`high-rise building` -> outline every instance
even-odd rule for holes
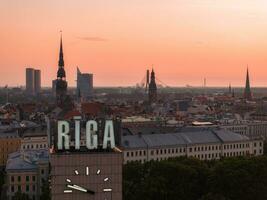
[[[153,68],[152,70],[150,79],[149,88],[149,102],[152,103],[156,102],[157,100],[157,87],[155,79],[155,74]]]
[[[250,85],[249,72],[247,67],[246,80],[246,84],[244,92],[244,99],[249,100],[253,99],[252,98],[252,95]]]
[[[63,47],[62,40],[62,36],[61,34],[60,43],[60,49],[59,56],[58,67],[57,76],[56,87],[56,91],[57,105],[59,106],[63,106],[64,104],[64,100],[66,99],[67,91],[67,86],[66,75],[64,67]]]
[[[26,90],[27,94],[33,95],[38,94],[41,92],[41,71],[37,69],[31,68],[26,68]]]
[[[41,91],[41,70],[35,69],[34,72],[34,88],[35,94],[39,94]]]
[[[35,73],[33,68],[26,68],[26,90],[27,94],[34,95],[35,91],[34,91],[35,89],[34,84],[35,80],[34,82],[34,77]]]
[[[77,66],[77,96],[78,94],[83,98],[89,98],[93,96],[93,74],[85,73],[81,73],[81,72]]]

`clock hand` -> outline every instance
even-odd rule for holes
[[[67,187],[72,189],[87,193],[91,194],[95,194],[95,192],[91,190],[89,190],[77,185],[69,185],[68,183]]]

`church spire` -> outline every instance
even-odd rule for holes
[[[251,100],[252,98],[251,90],[250,85],[249,73],[248,66],[247,67],[246,80],[246,84],[244,94],[244,98],[247,100]]]
[[[66,78],[66,74],[64,69],[64,65],[63,50],[62,36],[62,32],[61,31],[60,44],[59,56],[58,65],[57,78]]]
[[[60,67],[64,67],[64,64],[63,51],[62,36],[62,32],[61,30],[60,44],[60,48],[59,57],[58,66]]]
[[[153,67],[152,68],[151,76],[150,78],[149,89],[148,93],[149,91],[149,102],[151,103],[155,103],[157,100],[157,87],[155,79],[155,73]]]

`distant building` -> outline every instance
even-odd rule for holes
[[[37,127],[39,128],[31,128],[22,133],[21,142],[21,150],[27,150],[32,149],[30,150],[43,149],[48,149],[48,139],[46,129],[41,127]]]
[[[81,73],[81,72],[78,67],[77,70],[77,94],[79,94],[81,98],[91,98],[93,95],[93,74],[85,73]]]
[[[9,133],[0,133],[0,166],[5,166],[7,161],[8,157],[9,154],[15,152],[19,150],[21,145],[21,140],[17,132],[13,132]]]
[[[252,100],[252,95],[250,85],[249,72],[247,67],[246,79],[246,83],[244,93],[244,99],[248,100]]]
[[[41,70],[34,70],[34,88],[35,94],[37,94],[41,93]]]
[[[26,193],[32,200],[39,200],[42,193],[42,186],[45,181],[47,181],[49,173],[49,154],[48,150],[27,150],[25,151],[18,151],[9,155],[9,156],[6,168],[7,178],[7,199],[12,200],[12,198],[16,192]]]
[[[37,69],[31,68],[26,68],[26,93],[32,95],[39,94],[41,91],[41,71]]]
[[[26,68],[26,90],[27,94],[34,95],[35,92],[34,81],[35,83],[34,78],[34,74],[35,76],[34,69],[32,68]]]
[[[173,157],[185,156],[197,158],[201,160],[216,160],[224,157],[247,156],[255,155],[253,156],[263,155],[263,146],[264,144],[262,139],[251,139],[245,136],[225,130],[205,130],[201,131],[196,131],[175,133],[159,134],[148,134],[128,135],[122,137],[122,148],[124,159],[124,164],[133,161],[139,161],[143,163],[152,160],[158,161],[167,159]]]
[[[152,70],[150,79],[149,88],[148,94],[149,96],[149,102],[151,103],[155,103],[157,100],[157,87],[155,79],[155,74],[153,68]]]

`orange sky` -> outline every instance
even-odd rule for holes
[[[208,86],[226,86],[231,82],[233,86],[243,86],[247,63],[249,66],[252,86],[267,86],[267,0],[261,0],[144,0],[47,0],[43,1],[33,0],[1,0],[0,13],[0,87],[6,84],[14,86],[25,84],[25,66],[37,67],[42,70],[42,85],[51,87],[51,81],[55,77],[57,68],[59,41],[59,31],[63,30],[64,53],[67,77],[70,86],[75,84],[77,64],[83,72],[89,72],[94,74],[94,82],[96,86],[133,86],[144,78],[146,68],[153,64],[156,74],[160,80],[171,86],[201,85],[205,76]]]

